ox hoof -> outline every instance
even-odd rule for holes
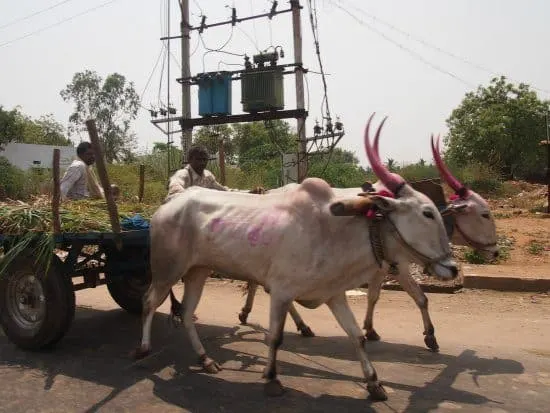
[[[366,337],[368,341],[380,341],[381,338],[375,330],[371,330],[367,332],[365,336]]]
[[[264,387],[264,391],[267,396],[272,397],[277,397],[281,396],[284,392],[284,389],[279,380],[275,379],[269,381],[265,383]]]
[[[369,393],[370,397],[373,401],[386,401],[388,398],[387,394],[383,387],[380,383],[376,383],[378,384],[367,385],[367,389]]]
[[[239,320],[242,326],[247,324],[248,313],[241,312],[238,316]]]
[[[151,354],[151,348],[142,346],[140,346],[130,352],[130,358],[134,359],[135,360],[139,360],[144,358]]]
[[[311,330],[309,326],[305,325],[303,327],[299,328],[299,330],[302,336],[305,337],[309,338],[311,337],[315,337],[315,335],[313,331]]]
[[[196,322],[198,320],[198,316],[195,314],[193,314],[192,318],[193,322]]]
[[[427,347],[434,352],[438,352],[439,350],[439,346],[437,342],[436,337],[433,335],[426,335],[424,339],[424,341]]]
[[[209,358],[210,357],[206,357],[202,363],[205,371],[210,374],[216,374],[222,370],[221,366],[214,360]]]

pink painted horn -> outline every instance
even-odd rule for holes
[[[443,161],[440,155],[439,144],[440,140],[440,136],[438,135],[436,144],[434,144],[434,137],[432,133],[431,138],[431,144],[433,156],[437,167],[441,176],[449,185],[456,193],[464,193],[460,196],[463,197],[467,194],[467,191],[462,183],[452,175],[448,168]]]
[[[371,121],[375,113],[373,113],[369,119],[365,129],[364,139],[364,143],[368,159],[374,172],[384,185],[397,196],[399,191],[406,182],[400,176],[389,172],[380,160],[377,149],[381,130],[387,118],[386,116],[378,127],[375,137],[374,148],[370,145],[370,138],[369,134]]]

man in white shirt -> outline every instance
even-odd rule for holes
[[[76,151],[79,159],[75,159],[67,169],[64,175],[60,181],[60,187],[61,197],[63,201],[68,200],[77,200],[90,198],[104,198],[104,193],[103,188],[101,188],[91,170],[91,165],[95,162],[95,158],[91,143],[84,141],[79,144]],[[111,187],[115,200],[119,194],[119,189],[114,183]]]
[[[175,194],[183,192],[187,188],[191,186],[197,186],[224,191],[230,191],[229,188],[220,184],[212,173],[206,169],[207,164],[209,159],[207,150],[202,146],[197,145],[190,148],[188,154],[189,164],[183,168],[175,172],[169,180],[168,192],[166,200],[171,199]]]

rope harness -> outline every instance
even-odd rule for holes
[[[389,274],[394,276],[398,274],[398,270],[397,263],[388,259],[385,246],[383,240],[383,231],[382,224],[386,221],[389,225],[389,233],[407,250],[425,264],[424,272],[426,272],[428,267],[444,259],[452,257],[450,251],[435,258],[431,258],[417,250],[406,241],[390,217],[375,207],[375,208],[368,211],[365,215],[368,219],[369,237],[373,254],[380,269],[385,260],[389,265]],[[371,195],[375,195],[393,197],[393,194],[386,191],[375,192],[372,187],[367,192]]]

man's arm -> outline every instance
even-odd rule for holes
[[[67,195],[69,191],[73,186],[80,178],[82,175],[82,170],[76,165],[70,165],[67,169],[60,182],[60,188],[61,198],[63,201],[67,200]]]
[[[169,196],[183,191],[190,186],[190,178],[187,169],[182,169],[177,171],[170,177],[167,196]]]
[[[209,189],[213,189],[221,191],[230,191],[232,190],[228,187],[224,186],[217,181],[215,176],[209,171],[204,170],[204,173],[207,174],[208,184]]]

